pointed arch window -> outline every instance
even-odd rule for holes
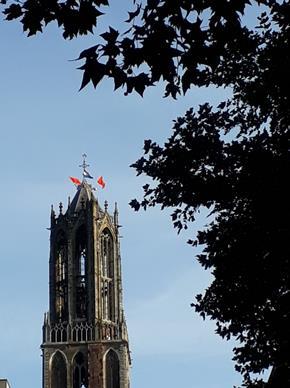
[[[103,319],[107,320],[114,321],[115,317],[115,312],[114,289],[114,251],[113,238],[109,230],[105,229],[101,235],[101,255],[102,277],[101,291],[102,307],[102,313]]]
[[[106,361],[106,388],[120,388],[120,375],[119,360],[117,355],[115,351],[111,350],[107,353],[105,363]]]
[[[114,292],[113,283],[112,279],[102,279],[101,295],[102,297],[102,305],[103,319],[107,320],[114,321]]]
[[[75,260],[75,274],[76,304],[76,314],[77,318],[86,318],[87,312],[87,236],[86,229],[83,224],[77,231],[76,235]]]
[[[58,351],[57,351],[54,355],[52,359],[51,370],[51,388],[67,388],[67,368],[66,361],[63,355]]]
[[[74,359],[73,366],[73,388],[83,388],[81,387],[87,388],[88,386],[87,371],[87,367],[84,356],[80,351],[75,357]]]
[[[56,246],[55,259],[55,307],[56,315],[57,319],[62,320],[67,320],[67,288],[68,290],[67,283],[67,242],[65,234],[62,232],[60,232],[57,238]]]
[[[102,257],[102,274],[104,277],[113,278],[114,276],[114,256],[113,243],[113,239],[111,234],[108,229],[105,229],[102,233],[101,237]]]

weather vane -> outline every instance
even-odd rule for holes
[[[79,166],[79,167],[83,168],[83,174],[86,172],[86,168],[89,167],[89,163],[88,165],[86,162],[87,155],[85,154],[86,153],[82,154],[83,159],[83,163],[80,165]]]
[[[78,167],[81,167],[83,170],[83,174],[82,174],[85,181],[85,178],[94,179],[94,177],[88,172],[87,167],[89,167],[89,164],[86,163],[87,154],[86,156],[85,152],[83,155],[82,153],[83,163]],[[81,185],[81,181],[78,178],[70,176],[69,178],[77,187]],[[104,182],[103,176],[100,176],[97,180],[98,185],[99,185],[104,189],[106,185],[105,180]],[[94,187],[93,190],[96,190]]]
[[[89,163],[88,165],[86,162],[87,155],[85,153],[82,155],[83,159],[83,163],[80,165],[78,166],[81,167],[83,170],[83,178],[86,178],[93,179],[93,176],[88,172],[87,167],[89,167]]]

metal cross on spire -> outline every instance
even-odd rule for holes
[[[82,168],[83,168],[83,175],[85,172],[87,167],[89,167],[89,164],[86,163],[86,160],[87,156],[84,152],[84,154],[82,154],[83,159],[83,163],[80,165],[78,166]]]
[[[86,163],[86,159],[87,155],[85,153],[81,156],[83,157],[83,162],[79,167],[83,168],[83,178],[86,178],[93,179],[93,176],[88,172],[87,167],[89,167],[89,164]]]

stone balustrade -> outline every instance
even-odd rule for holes
[[[104,322],[95,325],[84,322],[76,322],[72,324],[60,322],[61,323],[45,323],[43,326],[43,343],[47,344],[50,343],[81,342],[100,341],[98,340],[106,341],[110,341],[123,339],[124,330],[121,324],[108,323]]]

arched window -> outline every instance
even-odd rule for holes
[[[87,312],[87,235],[85,225],[81,225],[78,229],[76,233],[75,260],[75,275],[76,297],[76,314],[77,318],[86,318]]]
[[[87,377],[87,366],[85,362],[84,355],[80,352],[74,357],[73,368],[73,388],[79,388],[86,387],[88,386]]]
[[[101,239],[101,247],[102,253],[101,251],[102,263],[102,274],[104,277],[113,278],[114,276],[114,256],[113,243],[113,239],[111,234],[108,229],[106,229],[102,232]]]
[[[56,244],[55,259],[55,307],[56,315],[57,319],[63,320],[67,320],[67,241],[64,233],[60,232],[57,238]]]
[[[111,350],[107,353],[105,361],[106,373],[106,388],[120,388],[119,364],[119,360],[117,355],[115,351]]]
[[[66,361],[64,357],[60,352],[56,352],[53,357],[51,367],[51,388],[67,388],[67,370]]]
[[[102,276],[101,290],[102,302],[102,313],[103,319],[107,320],[114,321],[115,317],[115,312],[114,289],[114,249],[113,238],[111,234],[108,229],[104,229],[101,235],[101,254]]]

